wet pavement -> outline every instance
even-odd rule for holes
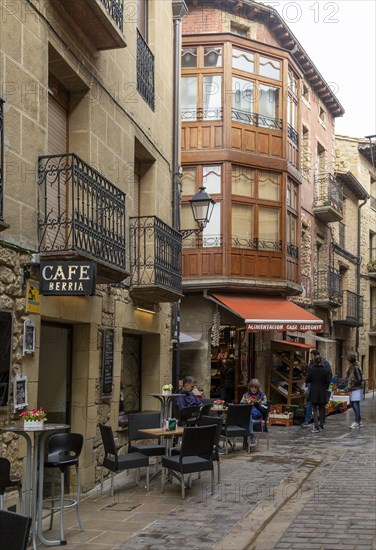
[[[361,405],[365,428],[350,430],[354,415],[351,410],[327,417],[324,432],[311,433],[310,428],[270,426],[270,445],[268,450],[263,436],[258,447],[252,447],[251,455],[242,450],[240,439],[236,450],[221,458],[221,483],[217,485],[214,496],[210,491],[210,473],[203,473],[200,480],[195,479],[183,502],[180,497],[180,486],[176,480],[166,486],[164,494],[160,493],[160,478],[156,477],[151,483],[151,491],[146,493],[144,487],[135,488],[132,477],[128,472],[116,476],[116,492],[114,498],[109,495],[109,485],[105,485],[103,494],[98,488],[82,501],[81,513],[85,531],[80,533],[74,511],[65,512],[67,547],[100,550],[160,550],[165,549],[194,550],[293,549],[319,549],[323,550],[350,549],[376,550],[376,401],[369,392]],[[49,539],[58,534],[58,530],[45,534]]]

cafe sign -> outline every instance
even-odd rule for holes
[[[40,294],[47,296],[77,296],[84,295],[86,296],[95,294],[96,276],[96,263],[92,261],[78,261],[74,262],[54,261],[49,262],[40,262],[40,286],[39,290]]]

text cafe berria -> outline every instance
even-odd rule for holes
[[[96,279],[96,263],[91,261],[83,262],[66,262],[52,261],[50,262],[40,262],[40,293],[43,295],[93,295],[95,291]]]

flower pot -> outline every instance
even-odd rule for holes
[[[24,420],[24,428],[28,430],[34,430],[32,429],[38,430],[43,429],[44,425],[44,421],[43,420],[39,421],[28,420]]]
[[[168,396],[172,395],[172,392],[168,390],[162,390],[162,395],[164,396]]]

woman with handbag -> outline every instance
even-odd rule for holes
[[[361,368],[359,362],[358,362],[354,353],[350,353],[346,356],[349,363],[349,367],[346,374],[348,379],[347,386],[350,393],[350,402],[355,414],[355,421],[348,427],[351,429],[356,429],[364,426],[364,424],[361,420],[360,406],[360,402],[362,398],[363,392],[363,381]]]

